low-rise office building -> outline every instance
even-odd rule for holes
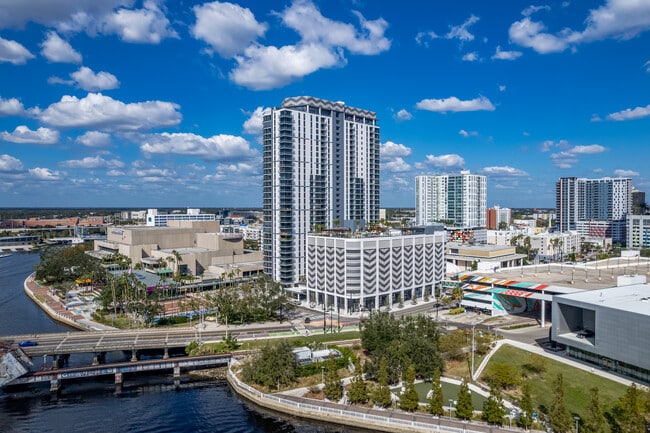
[[[445,231],[435,231],[432,227],[408,229],[414,234],[402,234],[395,236],[357,237],[334,233],[330,236],[322,235],[309,235],[307,239],[307,271],[305,291],[309,302],[313,305],[322,305],[348,311],[357,311],[362,308],[371,310],[408,301],[412,302],[434,294],[434,287],[443,280],[445,271]]]
[[[650,335],[647,331],[650,327],[650,284],[645,283],[645,276],[623,276],[618,279],[618,286],[600,290],[586,291],[553,297],[552,312],[553,316],[552,337],[557,343],[565,344],[568,355],[646,382],[650,382]]]

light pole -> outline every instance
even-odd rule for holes
[[[471,356],[472,354],[471,361],[471,380],[474,381],[474,363],[475,343],[475,324],[473,324],[472,327],[472,339]]]
[[[579,425],[580,417],[578,416],[574,416],[574,417],[576,424],[576,433],[580,432],[579,431]]]
[[[325,367],[323,364],[321,367],[321,383],[324,383],[324,373]]]

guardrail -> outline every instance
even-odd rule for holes
[[[466,423],[423,416],[421,420],[401,419],[395,416],[390,416],[383,415],[381,410],[369,409],[354,410],[350,408],[336,408],[323,405],[306,403],[275,395],[264,393],[240,381],[229,367],[228,372],[228,378],[235,391],[240,390],[244,397],[263,406],[282,411],[280,408],[284,408],[287,413],[323,421],[323,415],[328,414],[336,423],[354,426],[375,429],[381,424],[384,431],[419,431],[447,433],[494,433],[520,431],[520,429],[511,429],[483,424]],[[418,416],[416,415],[403,413],[407,416]],[[272,404],[266,406],[265,401]],[[452,423],[458,426],[447,425]]]

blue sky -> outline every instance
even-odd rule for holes
[[[414,177],[419,174],[455,173],[463,169],[488,176],[488,204],[512,207],[554,207],[554,182],[561,176],[593,177],[616,176],[631,177],[636,188],[650,192],[650,0],[552,1],[488,1],[296,0],[224,2],[101,0],[0,0],[0,207],[81,206],[138,207],[261,207],[261,110],[279,106],[285,97],[309,95],[377,112],[381,128],[381,203],[382,207],[414,206]]]

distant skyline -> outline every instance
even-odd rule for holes
[[[415,207],[415,175],[457,173],[462,169],[488,177],[487,207],[555,207],[555,183],[559,177],[629,177],[636,188],[650,192],[650,31],[650,1],[625,0],[516,2],[453,1],[321,0],[215,2],[139,0],[0,0],[0,207],[67,207],[182,208],[261,207],[261,112],[268,107],[279,107],[285,97],[308,95],[376,112],[381,130],[381,207]]]

